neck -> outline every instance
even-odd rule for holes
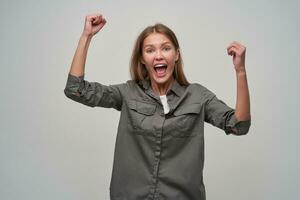
[[[171,76],[170,80],[169,80],[166,82],[162,84],[159,84],[152,80],[151,83],[151,87],[154,92],[155,93],[159,95],[166,95],[170,88],[171,88],[174,81],[174,78],[172,77]]]

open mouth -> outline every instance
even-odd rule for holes
[[[165,75],[167,67],[167,65],[165,64],[156,64],[154,67],[155,70],[158,76],[162,76]]]

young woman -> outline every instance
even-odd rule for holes
[[[184,75],[179,45],[176,37],[172,30],[162,24],[155,24],[144,29],[138,37],[133,50],[130,68],[132,79],[125,83],[107,86],[96,82],[89,82],[84,79],[84,71],[87,53],[90,42],[94,35],[99,32],[106,22],[105,18],[99,14],[86,16],[85,26],[72,62],[65,90],[65,95],[73,100],[92,107],[97,106],[116,109],[121,112],[115,148],[113,169],[110,190],[111,200],[205,200],[205,189],[202,175],[204,159],[204,121],[224,130],[226,134],[242,135],[248,132],[250,125],[250,105],[245,66],[245,47],[237,42],[231,43],[227,49],[228,54],[232,56],[237,80],[237,100],[235,109],[231,108],[216,97],[216,95],[200,84],[190,84]]]

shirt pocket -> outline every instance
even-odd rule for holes
[[[195,126],[196,127],[200,117],[200,113],[202,108],[202,104],[198,103],[193,103],[195,104],[189,104],[177,109],[173,114],[174,114],[174,129],[172,132],[173,137],[182,138],[194,136],[198,131],[195,130]]]
[[[154,114],[156,109],[156,105],[148,102],[139,101],[135,100],[129,100],[128,103],[128,109],[129,107],[128,116],[128,127],[133,133],[143,135],[150,135],[151,132],[152,134],[154,129],[153,124]]]

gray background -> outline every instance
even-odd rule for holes
[[[207,124],[205,132],[205,163],[204,176],[208,199],[248,200],[259,199],[269,200],[300,199],[299,151],[298,146],[300,137],[297,125],[299,118],[299,86],[300,41],[299,33],[300,5],[299,1],[258,0],[246,1],[231,0],[227,1],[153,1],[130,0],[125,1],[107,0],[82,1],[76,0],[29,1],[2,0],[0,4],[0,18],[1,22],[0,41],[1,91],[0,118],[1,129],[0,140],[0,200],[84,200],[109,200],[109,185],[111,174],[115,139],[119,113],[112,109],[92,108],[81,105],[66,98],[63,92],[72,58],[83,27],[85,14],[100,12],[107,18],[107,24],[91,43],[86,66],[86,79],[107,84],[121,83],[129,79],[128,64],[135,39],[142,29],[157,22],[162,22],[172,28],[177,35],[180,43],[185,66],[184,70],[190,82],[198,82],[207,87],[230,106],[235,107],[236,81],[231,58],[226,53],[226,48],[233,39],[239,41],[247,47],[246,65],[251,96],[252,126],[248,135],[240,137],[227,136],[220,130]]]

